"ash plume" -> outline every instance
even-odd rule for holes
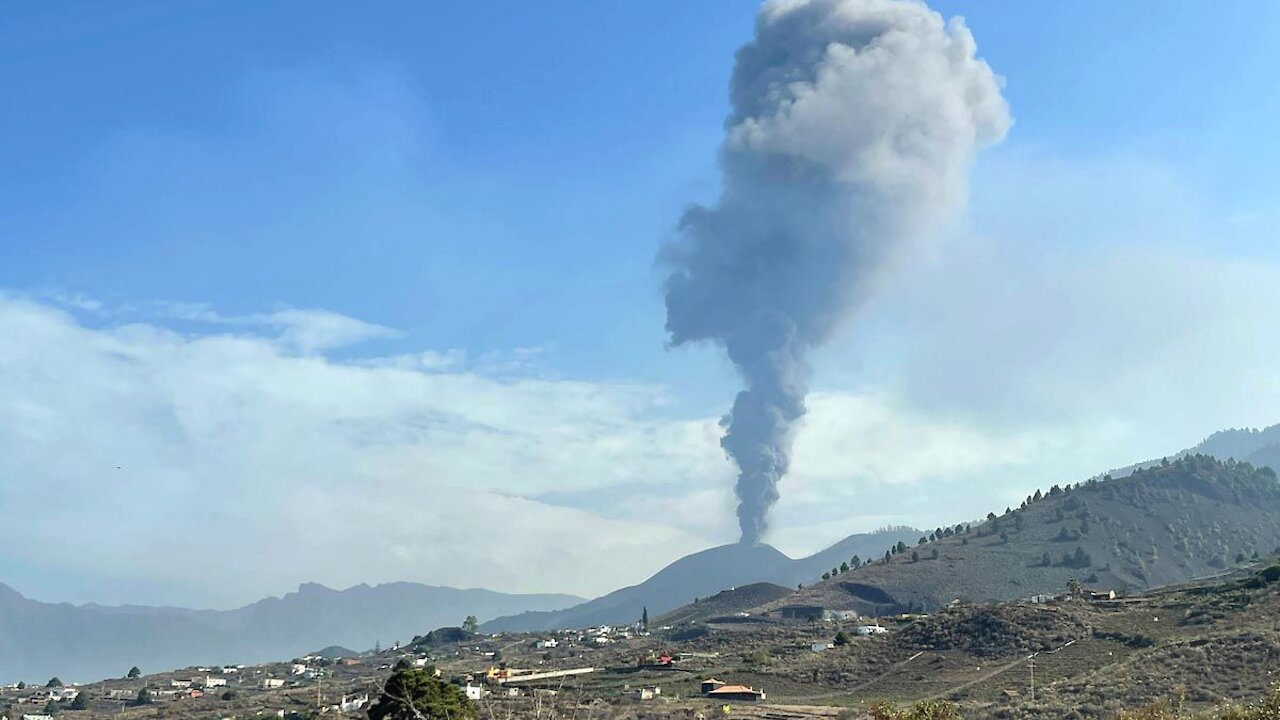
[[[788,470],[793,426],[804,415],[809,376],[808,351],[824,342],[865,301],[877,271],[900,248],[916,242],[967,200],[967,169],[977,149],[1002,139],[1011,122],[998,77],[976,54],[975,40],[961,19],[946,21],[922,3],[911,0],[770,0],[758,12],[754,40],[738,50],[731,85],[731,108],[720,156],[723,189],[715,205],[689,207],[660,258],[670,272],[664,287],[670,345],[710,340],[722,346],[745,380],[724,424],[722,445],[739,470],[736,489],[742,543],[757,543],[766,531],[768,510],[778,499],[778,483]]]

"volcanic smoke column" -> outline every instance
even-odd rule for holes
[[[742,543],[758,542],[767,528],[767,511],[778,498],[777,484],[789,469],[792,428],[805,411],[809,349],[822,344],[867,296],[877,271],[899,248],[913,244],[966,202],[968,167],[977,149],[1002,139],[1011,122],[998,77],[977,57],[974,39],[961,19],[946,22],[922,3],[908,0],[770,0],[759,10],[754,41],[739,49],[731,84],[731,111],[720,156],[722,193],[714,207],[694,205],[682,216],[675,239],[664,247],[660,258],[671,271],[664,288],[671,345],[707,340],[718,342],[742,374],[745,386],[722,423],[727,429],[721,444],[740,470],[736,490]]]

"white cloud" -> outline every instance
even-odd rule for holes
[[[613,488],[620,504],[644,481],[661,473],[673,479],[724,460],[680,425],[643,419],[663,394],[651,387],[524,378],[501,380],[466,370],[436,372],[361,366],[289,353],[274,338],[240,334],[186,335],[145,323],[93,330],[45,304],[10,296],[0,302],[0,409],[0,505],[31,510],[12,514],[0,533],[13,565],[80,577],[76,599],[191,602],[248,600],[310,579],[338,585],[403,579],[514,590],[606,591],[711,540],[659,521],[608,519],[587,509],[559,507],[523,498],[543,491]],[[168,589],[165,597],[96,596],[94,579],[141,575]]]
[[[401,337],[402,333],[389,328],[365,322],[340,314],[318,310],[284,309],[260,316],[256,316],[250,320],[280,329],[278,341],[288,348],[307,355],[377,339],[392,339]]]
[[[4,580],[47,599],[230,604],[314,580],[335,585],[403,579],[506,590],[560,590],[590,594],[633,583],[683,553],[735,538],[731,469],[718,446],[721,431],[714,417],[673,417],[667,389],[648,385],[556,379],[539,347],[488,354],[436,349],[338,362],[324,351],[393,335],[392,330],[318,309],[227,315],[201,303],[118,309],[67,293],[41,301],[0,294],[0,507],[6,507]],[[1107,223],[1085,216],[1077,230],[1062,226],[1109,191],[1158,178],[1173,198],[1195,197],[1169,170],[1099,165],[1039,178],[1040,164],[1002,171],[1008,187],[982,190],[1018,207],[1012,222],[900,265],[842,343],[818,358],[818,386],[796,440],[793,472],[783,480],[770,540],[792,555],[813,551],[852,532],[900,522],[931,527],[979,517],[1041,488],[1189,446],[1217,428],[1274,424],[1280,415],[1280,266],[1164,236],[1177,226],[1211,229],[1212,208],[1187,199],[1185,221],[1158,197],[1147,204],[1162,216],[1147,232],[1132,218],[1120,237],[1093,233]],[[61,307],[86,313],[87,325]]]
[[[53,574],[78,580],[48,599],[229,604],[284,590],[307,579],[338,585],[403,579],[520,591],[557,590],[594,594],[637,581],[681,554],[734,538],[732,469],[722,455],[716,418],[671,418],[666,389],[644,385],[552,379],[520,372],[537,351],[469,359],[461,351],[433,351],[343,362],[308,352],[385,335],[384,329],[330,313],[274,313],[233,322],[204,307],[200,315],[222,319],[205,334],[178,333],[153,322],[90,328],[54,306],[12,295],[0,299],[0,507],[19,508],[0,529],[15,585]],[[846,390],[841,372],[825,371],[828,389],[812,394],[769,539],[792,555],[814,551],[852,532],[900,522],[928,527],[963,521],[1015,503],[1036,487],[1082,479],[1109,467],[1174,451],[1221,427],[1268,424],[1280,417],[1280,337],[1267,330],[1280,309],[1280,269],[1187,253],[1177,248],[1090,249],[1071,262],[1027,262],[970,247],[963,254],[932,257],[907,270],[862,317],[856,344],[831,351],[823,360],[862,355]]]

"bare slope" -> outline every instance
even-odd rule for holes
[[[1197,455],[1115,480],[1094,481],[1065,490],[1054,488],[1050,493],[966,530],[965,526],[944,530],[943,537],[895,552],[886,563],[882,551],[874,563],[814,585],[770,607],[789,603],[818,605],[880,615],[916,609],[936,609],[956,600],[1005,600],[1064,591],[1072,577],[1092,586],[1123,591],[1162,586],[1219,574],[1259,553],[1268,554],[1280,545],[1280,486],[1272,469]]]
[[[724,590],[710,597],[701,599],[672,611],[657,619],[654,625],[667,626],[707,621],[734,615],[771,602],[792,596],[796,592],[795,588],[789,588],[769,583],[755,583]]]

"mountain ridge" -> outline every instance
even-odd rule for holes
[[[544,612],[530,612],[495,619],[480,626],[484,632],[535,631],[606,624],[614,625],[635,623],[646,609],[654,618],[700,597],[706,597],[735,586],[766,582],[787,587],[814,581],[823,573],[858,555],[867,556],[904,539],[917,537],[921,530],[894,526],[874,532],[851,535],[823,550],[802,558],[791,558],[770,545],[737,543],[710,548],[679,558],[642,582],[563,610]]]
[[[94,604],[50,603],[29,599],[13,587],[0,583],[0,678],[34,680],[55,675],[67,679],[91,680],[120,675],[131,666],[180,667],[196,663],[250,662],[296,656],[324,646],[371,647],[374,643],[407,640],[435,626],[459,623],[467,614],[488,619],[526,609],[557,609],[583,601],[576,596],[557,594],[507,594],[476,588],[460,589],[406,582],[373,585],[359,584],[341,591],[315,583],[304,583],[296,590],[228,610],[193,609],[136,605],[107,606]]]

